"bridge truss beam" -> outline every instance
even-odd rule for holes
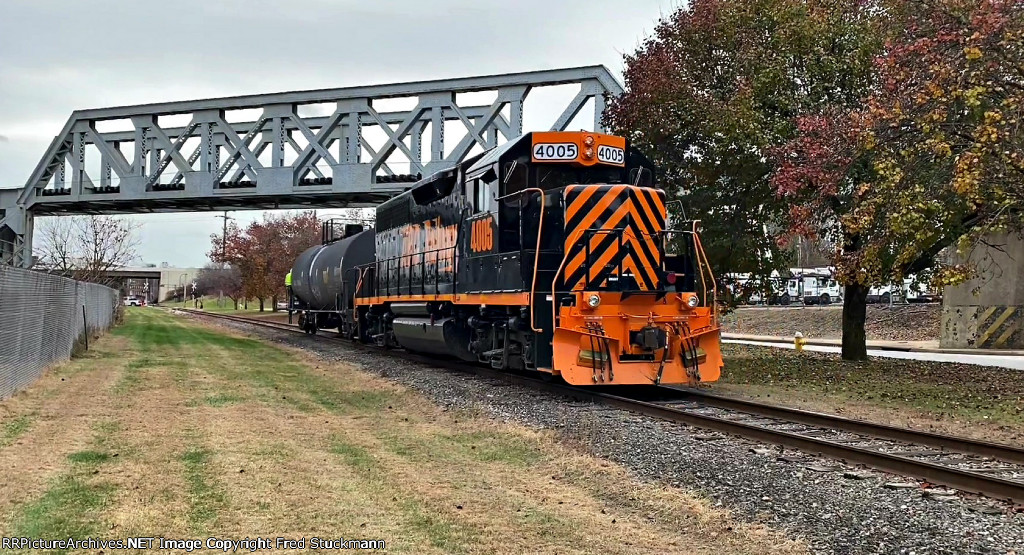
[[[44,154],[14,203],[12,195],[0,196],[0,230],[11,244],[6,255],[20,265],[30,265],[32,215],[192,211],[201,210],[372,206],[406,189],[415,178],[451,167],[474,153],[522,135],[525,99],[537,87],[570,86],[577,92],[567,104],[556,107],[552,130],[565,130],[587,105],[593,107],[593,129],[600,130],[606,97],[621,94],[621,86],[604,66],[591,66],[500,75],[244,96],[75,111]]]

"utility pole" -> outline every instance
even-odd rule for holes
[[[221,252],[222,260],[224,259],[226,252],[226,236],[228,220],[231,219],[235,219],[228,216],[228,211],[225,210],[223,215],[215,216],[223,219],[222,247]]]

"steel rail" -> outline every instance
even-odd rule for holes
[[[834,415],[717,395],[685,388],[667,387],[674,393],[678,393],[696,400],[705,405],[734,410],[810,425],[827,427],[838,430],[898,441],[932,446],[964,453],[995,458],[1009,462],[1024,464],[1024,449],[1018,448],[1008,445],[922,431],[842,417]]]
[[[437,367],[471,373],[568,397],[594,402],[661,419],[775,444],[871,467],[879,470],[926,480],[932,483],[1017,503],[1024,503],[1024,482],[1017,482],[957,468],[858,447],[699,413],[671,406],[505,372],[401,352],[393,352],[403,358]],[[843,430],[839,423],[854,423],[858,429],[857,433],[889,439],[895,438],[874,434],[870,423],[815,413],[704,394],[673,388],[664,388],[677,392],[689,394],[707,401],[706,405],[733,410]],[[1000,447],[1007,460],[1018,460],[1022,452],[1011,447],[934,434],[902,430],[905,434],[901,441],[921,443],[914,434],[926,434],[933,441],[944,440],[948,445],[964,445],[971,449]],[[236,316],[184,309],[188,313],[236,321],[283,331],[305,334],[302,330],[289,325]],[[895,434],[898,428],[878,425],[880,433]],[[338,338],[324,337],[353,346],[360,344]],[[969,449],[968,454],[981,454]]]

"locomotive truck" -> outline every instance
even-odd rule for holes
[[[588,132],[533,132],[479,154],[453,167],[422,179],[376,209],[375,227],[347,226],[340,238],[325,229],[324,243],[299,255],[292,270],[293,292],[302,304],[298,323],[307,333],[336,328],[342,336],[383,347],[454,357],[504,370],[533,371],[560,378],[573,385],[687,384],[716,381],[722,366],[714,279],[699,239],[699,221],[683,222],[678,230],[668,229],[665,192],[655,187],[655,167],[622,137]]]

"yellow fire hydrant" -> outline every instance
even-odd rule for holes
[[[802,332],[796,332],[794,336],[794,346],[796,351],[802,351],[804,346],[807,342],[807,339],[803,337]]]

